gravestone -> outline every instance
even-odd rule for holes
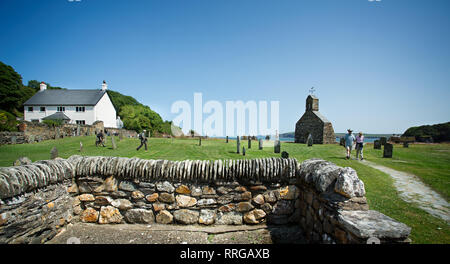
[[[374,143],[374,149],[381,149],[381,144],[379,140],[375,140]]]
[[[81,135],[80,132],[80,126],[78,125],[76,129],[76,136],[80,136]]]
[[[345,138],[344,137],[340,137],[340,144],[341,146],[345,146]]]
[[[28,165],[32,163],[32,161],[27,157],[18,157],[20,158],[16,160],[13,164],[13,166],[15,166]]]
[[[82,152],[83,150],[83,145],[81,141],[80,143],[80,147],[79,151]]]
[[[408,142],[404,142],[403,145],[404,148],[408,148],[409,147],[409,143]]]
[[[60,129],[58,126],[56,129],[55,135],[55,139],[59,139],[61,137],[60,133]]]
[[[386,158],[392,158],[393,152],[393,145],[389,143],[385,143],[384,148],[383,157]]]
[[[230,137],[226,136],[226,143],[229,143],[229,138]]]
[[[313,139],[311,134],[309,134],[307,138],[307,143],[308,147],[312,146],[313,144]]]
[[[248,149],[251,149],[251,139],[249,135],[248,140]]]
[[[240,139],[238,135],[237,137],[237,154],[241,153],[240,152]]]
[[[15,136],[11,136],[11,144],[16,144],[17,142],[17,137]]]
[[[274,149],[274,153],[280,153],[281,143],[280,145],[280,140],[275,140]]]
[[[380,141],[381,145],[385,145],[387,141],[387,138],[385,137],[380,137]]]
[[[58,149],[55,147],[53,147],[50,152],[51,156],[51,159],[54,159],[58,157]]]
[[[199,137],[199,146],[201,146],[201,137]]]
[[[288,159],[289,157],[289,153],[285,151],[284,151],[281,153],[281,157],[285,159]]]
[[[262,150],[263,148],[263,139],[259,139],[259,150]]]
[[[244,157],[246,153],[245,152],[245,147],[243,147],[242,152],[242,153]]]
[[[120,142],[123,138],[123,134],[121,131],[119,134],[119,140]]]
[[[30,135],[28,138],[28,143],[33,143],[35,140],[35,136],[34,135]]]
[[[111,136],[111,141],[112,147],[113,149],[117,149],[117,145],[116,145],[114,136]]]

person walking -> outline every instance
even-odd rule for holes
[[[96,144],[97,148],[100,144],[104,147],[105,147],[103,140],[104,140],[104,135],[102,131],[101,130],[98,134],[97,132],[97,139]]]
[[[359,132],[358,136],[356,138],[356,159],[358,160],[360,155],[360,160],[363,160],[363,150],[364,140],[364,136],[362,132]]]
[[[355,140],[355,138],[353,134],[351,129],[347,129],[348,133],[345,136],[345,146],[347,151],[347,155],[346,158],[349,159],[350,157],[351,152],[353,144],[353,143]]]
[[[137,148],[137,152],[144,144],[145,146],[145,150],[147,153],[147,139],[145,134],[146,130],[142,130],[144,131],[139,134],[139,138],[141,142],[140,146]]]

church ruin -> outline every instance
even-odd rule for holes
[[[313,95],[309,95],[306,100],[306,111],[300,119],[296,124],[295,135],[295,143],[306,143],[309,134],[311,134],[313,139],[313,144],[334,144],[336,141],[333,127],[330,121],[327,120],[319,111],[319,99]]]

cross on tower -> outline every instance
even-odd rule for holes
[[[312,87],[309,91],[312,96],[315,91],[314,87]]]

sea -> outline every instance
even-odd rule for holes
[[[364,137],[364,143],[372,143],[376,140],[378,140],[381,138],[377,137]],[[280,141],[285,142],[294,142],[294,138],[282,137],[281,136]],[[260,138],[265,139],[265,136],[258,136],[256,137],[259,141]],[[340,137],[336,137],[336,142],[339,143],[340,141]],[[235,137],[229,137],[230,140],[234,140],[237,138]],[[219,137],[217,138],[221,138],[225,139],[225,137]],[[273,140],[272,136],[271,139],[272,140]]]

